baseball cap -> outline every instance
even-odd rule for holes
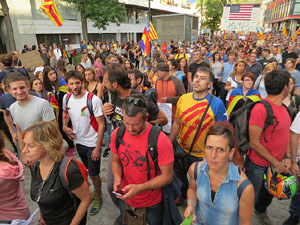
[[[162,71],[170,72],[169,71],[169,65],[167,63],[161,62],[160,64],[159,62],[153,70],[153,72]]]

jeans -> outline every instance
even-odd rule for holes
[[[264,174],[267,168],[268,167],[264,167],[254,164],[247,156],[245,164],[245,172],[248,178],[252,183],[254,188],[255,194],[255,210],[259,213],[265,212],[268,206],[271,204],[273,197],[266,189],[263,184],[264,180]]]
[[[183,168],[178,168],[174,167],[174,171],[179,180],[182,182],[181,195],[182,197],[186,198],[187,196],[187,192],[189,184],[188,178],[187,177],[187,173],[188,171]],[[181,147],[178,143],[177,143],[175,151],[175,157],[177,156],[181,157],[185,157],[188,155]],[[200,157],[196,157],[189,155],[190,159],[188,168],[192,163],[203,160],[204,159]]]
[[[289,209],[290,214],[299,218],[300,218],[300,187],[299,185],[297,191],[291,200],[290,206]],[[300,162],[298,162],[298,166],[300,167]],[[298,178],[299,182],[300,182],[299,176]]]
[[[223,102],[225,106],[226,104],[226,97],[228,92],[229,91],[225,90],[225,87],[226,83],[222,83],[222,81],[220,85],[221,87],[220,94],[220,98]]]
[[[149,225],[159,225],[163,224],[163,211],[162,202],[159,203],[153,206],[147,207],[146,212],[146,219]],[[122,200],[120,200],[120,213],[123,218],[125,203],[123,200]]]

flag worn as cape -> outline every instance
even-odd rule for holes
[[[230,116],[231,113],[237,103],[240,99],[246,98],[251,100],[254,102],[259,101],[261,98],[260,94],[257,90],[253,89],[253,88],[249,90],[245,96],[244,96],[243,92],[243,88],[244,87],[240,86],[236,88],[232,91],[232,92],[230,96],[228,104],[227,111],[228,116]]]
[[[145,57],[149,55],[150,55],[150,43],[149,38],[146,27],[145,26],[144,31],[142,37],[140,41],[140,45]]]
[[[55,3],[54,4],[54,0],[44,0],[41,6],[40,7],[44,12],[52,21],[55,25],[59,27],[62,26],[63,22],[63,20],[61,16]]]

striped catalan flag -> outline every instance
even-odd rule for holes
[[[156,32],[151,22],[149,22],[147,26],[147,32],[149,37],[149,41],[156,40],[158,39],[158,37]]]
[[[52,21],[55,25],[59,27],[62,26],[63,22],[63,20],[61,16],[55,3],[54,4],[54,0],[44,0],[41,6],[40,7],[44,12]]]

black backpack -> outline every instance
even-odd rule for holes
[[[229,120],[235,129],[235,133],[239,150],[240,155],[244,155],[247,151],[252,149],[251,148],[249,142],[249,120],[251,112],[254,106],[259,103],[263,104],[266,109],[267,113],[267,114],[263,130],[263,133],[269,125],[270,126],[274,124],[274,118],[277,120],[276,117],[274,117],[273,112],[271,105],[266,100],[262,100],[260,101],[259,101],[247,104],[232,114]],[[266,143],[267,141],[264,135],[264,139]]]
[[[161,127],[157,125],[152,125],[152,126],[148,139],[148,144],[147,153],[148,151],[154,163],[155,167],[155,176],[157,176],[157,172],[159,168],[158,164],[158,160],[157,145],[158,137],[161,131]],[[122,138],[124,134],[126,129],[124,124],[122,123],[119,128],[116,135],[116,146],[117,152],[120,145],[121,144],[125,144],[122,140]],[[149,161],[148,154],[146,154],[147,166],[147,177],[149,181],[150,179],[150,165]]]

